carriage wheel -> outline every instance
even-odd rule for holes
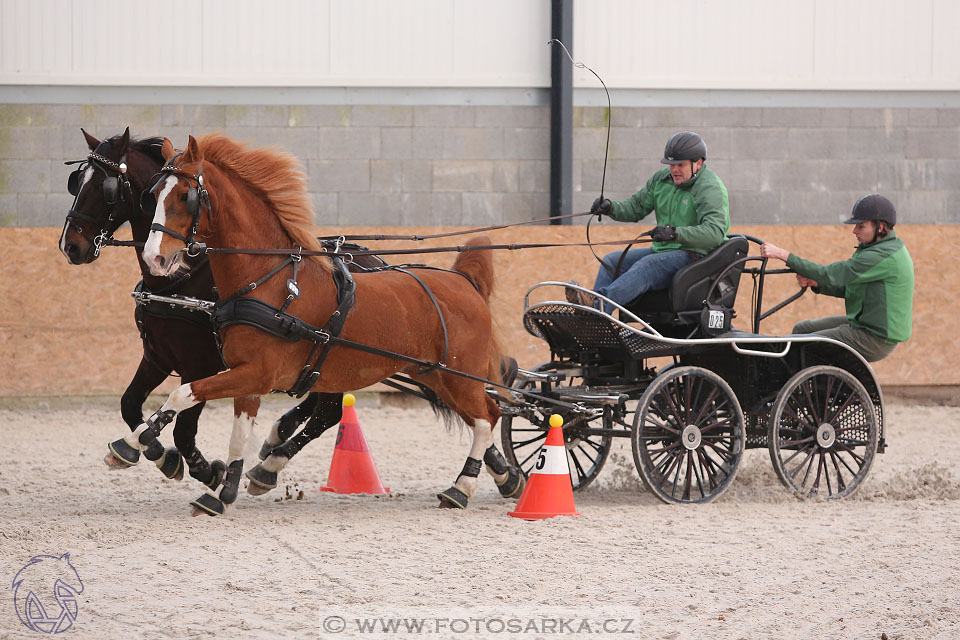
[[[647,488],[662,501],[670,503],[704,503],[712,501],[727,489],[738,471],[745,444],[744,416],[738,401],[730,386],[718,375],[706,369],[692,366],[680,366],[661,373],[648,387],[639,401],[631,439],[634,458],[640,476]]]
[[[608,434],[600,435],[585,433],[585,429],[603,427],[602,415],[587,419],[580,416],[570,416],[561,411],[555,411],[548,405],[545,413],[538,411],[520,416],[502,415],[501,420],[501,439],[505,456],[509,463],[518,467],[528,476],[536,461],[549,429],[548,420],[551,413],[559,413],[564,419],[563,431],[572,486],[575,491],[589,485],[601,470],[609,454],[613,437]],[[535,391],[537,385],[530,381],[519,381],[514,388]],[[535,366],[534,371],[545,370],[547,365]],[[561,384],[572,386],[569,378]]]
[[[769,449],[774,468],[781,482],[801,498],[820,497],[832,499],[849,496],[859,487],[873,463],[878,441],[878,423],[872,401],[864,385],[846,370],[830,366],[814,366],[802,370],[791,378],[780,391],[771,410],[769,424]]]

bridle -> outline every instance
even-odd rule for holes
[[[184,236],[178,232],[156,222],[151,223],[150,231],[160,231],[185,243],[188,257],[194,257],[199,254],[191,254],[189,249],[194,243],[198,228],[202,207],[211,212],[211,205],[208,192],[204,186],[203,175],[203,162],[200,163],[198,173],[192,176],[182,172],[181,168],[172,163],[181,156],[182,152],[172,157],[156,174],[153,186],[141,196],[141,209],[146,210],[151,207],[156,208],[156,192],[169,176],[173,176],[186,181],[191,185],[186,194],[186,211],[192,218],[191,228],[188,236]],[[192,186],[195,181],[196,187]]]
[[[91,239],[94,245],[94,257],[98,257],[101,249],[108,240],[112,240],[114,232],[128,219],[118,213],[118,204],[132,199],[132,188],[127,176],[126,154],[118,163],[93,150],[86,159],[65,162],[66,165],[79,164],[79,167],[69,174],[67,188],[69,193],[74,196],[74,201],[66,217],[68,223],[73,225],[81,235],[85,235],[80,222],[91,224],[99,233]],[[110,210],[106,223],[77,211],[76,208],[80,193],[82,176],[88,167],[94,167],[104,173],[102,187],[103,197]]]

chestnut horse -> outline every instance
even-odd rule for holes
[[[210,399],[233,397],[238,419],[229,443],[228,473],[219,497],[207,494],[197,501],[204,510],[221,512],[236,499],[244,443],[249,436],[261,394],[293,388],[318,358],[325,358],[310,388],[337,394],[366,387],[401,372],[428,387],[473,430],[473,441],[466,464],[452,487],[439,494],[441,506],[464,508],[475,491],[482,458],[499,486],[523,475],[507,467],[491,436],[501,411],[485,391],[484,379],[500,379],[500,353],[493,331],[488,299],[495,279],[490,251],[469,251],[459,255],[451,271],[423,269],[417,276],[398,270],[355,274],[354,304],[345,314],[339,338],[365,346],[365,350],[337,343],[317,355],[322,339],[291,341],[243,321],[221,328],[222,352],[229,369],[213,376],[181,385],[155,414],[126,438],[131,447],[148,447],[162,428],[183,410]],[[186,150],[178,155],[168,139],[162,145],[167,164],[156,186],[157,212],[142,257],[155,275],[173,276],[181,269],[188,250],[197,252],[196,239],[220,248],[263,248],[276,253],[240,252],[213,253],[209,258],[214,279],[221,294],[251,303],[247,306],[265,308],[281,322],[303,322],[313,329],[324,326],[342,310],[330,258],[323,256],[298,257],[299,250],[318,251],[321,247],[312,234],[313,215],[304,175],[298,161],[288,154],[269,149],[249,149],[219,134],[190,137]],[[262,466],[270,472],[279,471],[290,458],[270,454]],[[441,365],[422,368],[409,359]],[[448,372],[447,368],[468,374],[463,376]],[[520,493],[516,484],[507,494]]]
[[[130,222],[133,240],[142,244],[149,234],[153,210],[141,211],[141,193],[148,191],[164,161],[161,152],[163,137],[132,141],[128,127],[123,133],[101,141],[81,129],[90,152],[68,179],[68,190],[76,197],[66,218],[60,240],[60,250],[72,265],[90,264],[99,257],[99,246],[124,224]],[[143,422],[143,405],[150,393],[175,371],[186,382],[209,377],[224,369],[219,347],[208,313],[148,302],[137,306],[136,320],[143,339],[143,354],[136,373],[121,398],[121,416],[132,431]],[[156,444],[144,452],[145,457],[155,462],[168,478],[180,480],[183,476],[182,454],[192,477],[212,488],[220,485],[227,466],[219,460],[208,463],[196,446],[196,434],[203,403],[178,414],[174,434],[175,449]],[[142,248],[136,247],[136,253],[143,278],[138,288],[147,292],[215,302],[217,295],[207,258],[188,258],[180,278],[172,279],[152,275],[141,258]],[[309,418],[310,433],[319,434],[339,421],[338,400],[311,394],[305,401],[280,418],[271,429],[274,447],[286,442],[298,425]],[[129,446],[122,439],[112,443],[105,460],[112,469],[128,468],[139,462],[140,450]],[[376,260],[368,260],[367,267],[381,263]]]

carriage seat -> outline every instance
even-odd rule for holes
[[[701,311],[711,287],[723,270],[737,260],[748,256],[749,244],[745,236],[733,235],[712,252],[677,271],[673,276],[670,289],[649,291],[624,306],[637,316],[654,325],[668,325],[679,326],[699,323]],[[725,274],[715,289],[711,303],[732,311],[737,294],[744,263],[740,263]]]

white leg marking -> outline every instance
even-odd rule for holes
[[[159,231],[151,231],[148,236],[144,246],[144,250],[142,256],[144,261],[148,266],[154,275],[166,275],[163,273],[154,273],[155,259],[161,255],[160,250],[160,245],[163,237],[163,233]],[[157,205],[153,217],[154,222],[162,225],[166,225],[164,201],[171,191],[176,186],[178,179],[174,176],[168,176],[162,189],[157,197]]]
[[[490,423],[485,420],[477,419],[473,428],[473,440],[469,455],[471,458],[482,460],[484,452],[489,446],[492,441],[492,431]],[[469,497],[475,496],[477,485],[477,477],[461,476],[456,481],[455,486],[465,493]]]
[[[180,412],[197,404],[197,400],[194,398],[190,383],[181,386],[172,392],[160,409],[164,411],[173,409],[174,413],[174,418]],[[146,448],[139,441],[139,437],[147,427],[147,423],[141,423],[136,430],[124,437],[124,440],[131,446],[137,448],[142,451]]]
[[[270,455],[261,463],[261,467],[266,470],[272,472],[278,472],[284,469],[290,460],[290,459],[284,456]]]
[[[167,400],[161,408],[163,410],[173,410],[178,413],[197,404],[198,403],[193,394],[191,384],[187,383],[179,387],[171,393]]]
[[[255,421],[253,417],[245,413],[241,412],[240,416],[235,416],[229,444],[229,448],[227,465],[236,460],[242,460],[244,455],[244,449],[253,432]]]
[[[275,446],[281,444],[281,440],[279,434],[280,420],[278,419],[272,424],[268,435],[265,440],[266,443],[272,446]]]

